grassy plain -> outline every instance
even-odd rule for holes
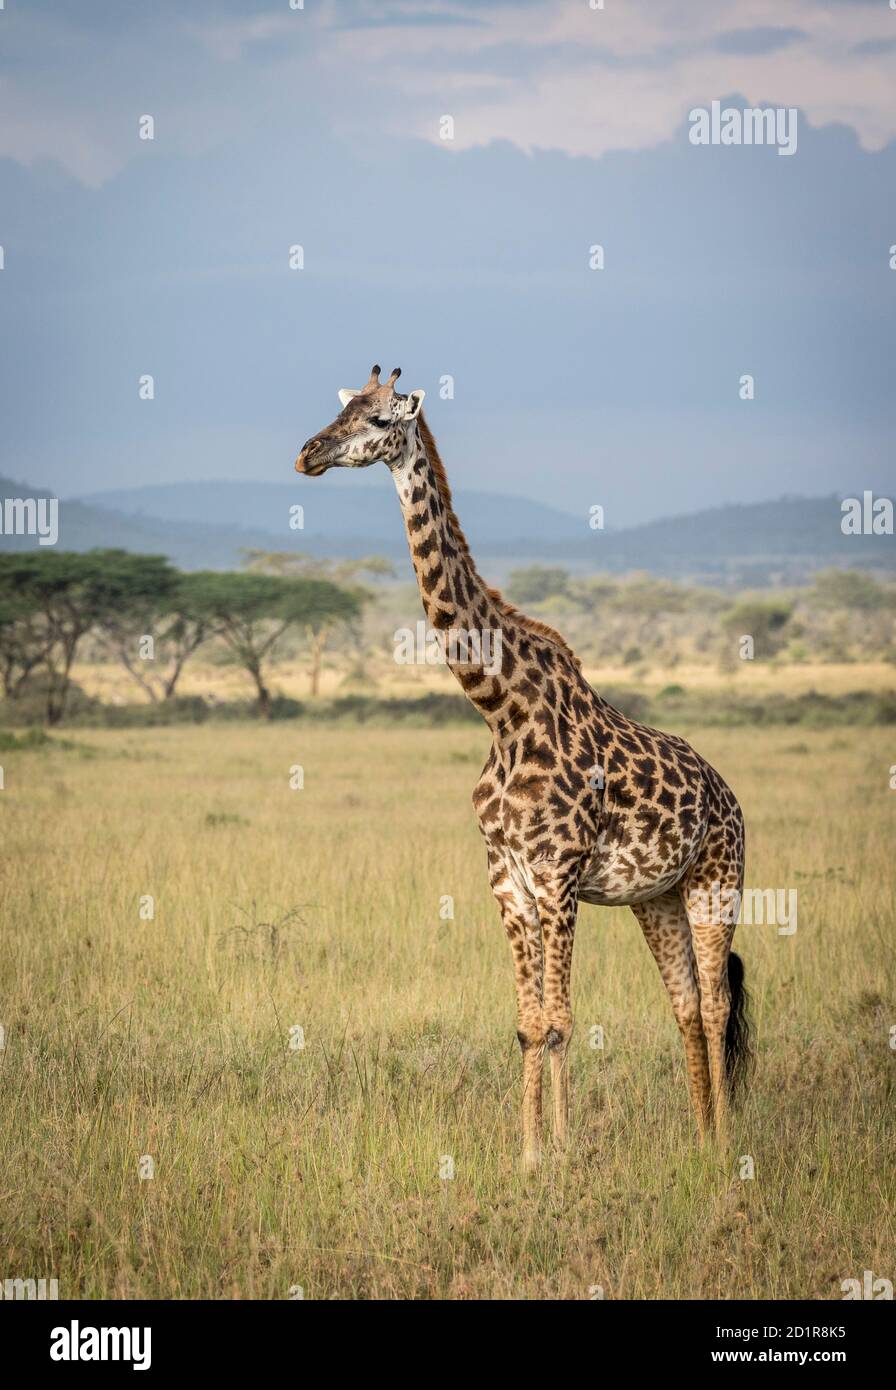
[[[603,665],[598,669],[583,665],[586,677],[598,688],[633,689],[653,697],[672,683],[699,694],[716,692],[760,700],[774,694],[795,697],[814,690],[834,697],[860,689],[879,693],[896,687],[896,670],[890,662],[869,660],[838,664],[817,661],[800,663],[738,662],[730,672],[723,675],[713,663],[681,661],[678,665]],[[380,696],[411,698],[429,691],[457,695],[458,685],[445,666],[404,666],[396,664],[389,653],[368,665],[372,688]],[[201,650],[186,666],[177,689],[182,696],[207,696],[211,690],[218,700],[254,700],[256,692],[249,677],[239,666],[212,664]],[[87,694],[109,703],[140,703],[147,698],[118,663],[78,665],[77,680]],[[279,661],[271,670],[271,689],[294,699],[307,700],[309,691],[308,663],[303,659]],[[348,692],[344,661],[335,661],[322,669],[320,696],[331,699]]]
[[[572,1150],[529,1183],[518,1172],[519,1071],[510,957],[486,883],[483,850],[468,797],[487,749],[484,728],[337,728],[289,721],[137,730],[62,730],[53,746],[3,753],[0,993],[0,1277],[58,1277],[62,1297],[288,1297],[300,1287],[307,1298],[591,1298],[599,1285],[606,1297],[838,1297],[846,1277],[895,1277],[892,1143],[894,980],[893,734],[887,730],[685,730],[742,796],[749,830],[748,885],[798,889],[798,931],[746,925],[737,934],[754,1000],[759,1062],[730,1165],[695,1148],[687,1109],[680,1041],[654,965],[629,912],[582,908],[574,965],[573,1128]],[[604,1050],[588,1045],[592,1024],[604,1027]],[[304,788],[290,789],[290,768],[304,767]],[[741,1178],[740,1154],[753,1157],[754,1178]],[[155,1176],[140,1179],[147,1155]]]

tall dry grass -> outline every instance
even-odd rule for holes
[[[748,885],[798,889],[798,930],[789,937],[756,925],[737,932],[754,1000],[759,1052],[751,1099],[739,1119],[731,1163],[694,1147],[678,1034],[655,967],[630,912],[582,908],[574,966],[573,1139],[570,1152],[529,1183],[518,1174],[519,1071],[510,958],[487,886],[483,850],[468,797],[487,749],[482,730],[336,729],[284,724],[69,733],[69,747],[3,754],[0,992],[0,1278],[47,1275],[72,1297],[331,1297],[555,1298],[706,1297],[840,1298],[840,1282],[866,1270],[894,1279],[893,1256],[894,898],[892,736],[886,731],[692,731],[696,743],[740,793],[749,829]],[[292,765],[304,766],[304,790],[289,789]],[[604,1028],[604,1050],[588,1045],[592,1024]],[[740,1155],[753,1157],[755,1177],[742,1180]],[[140,1157],[152,1157],[155,1177],[140,1180]],[[152,921],[139,914],[147,894],[155,901]]]

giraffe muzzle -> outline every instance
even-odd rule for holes
[[[308,476],[319,476],[330,466],[327,459],[327,452],[323,445],[323,441],[317,438],[313,438],[304,444],[295,463],[295,469],[298,473]]]

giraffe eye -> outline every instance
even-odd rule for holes
[[[391,417],[374,417],[372,423],[379,428],[388,428],[391,424]]]

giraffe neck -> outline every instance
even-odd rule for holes
[[[497,735],[523,723],[528,716],[509,680],[516,665],[520,634],[511,616],[504,611],[477,571],[451,505],[450,495],[432,438],[425,426],[410,433],[405,454],[391,469],[400,500],[411,556],[426,617],[444,645],[447,663],[469,699]]]

